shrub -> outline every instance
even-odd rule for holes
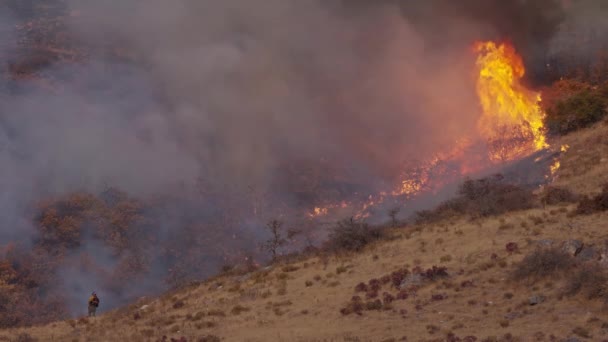
[[[583,128],[588,127],[604,118],[607,114],[606,109],[607,101],[600,92],[588,89],[585,89],[562,100],[557,101],[555,105],[547,109],[547,115],[545,119],[549,133],[561,135]]]
[[[502,182],[505,178],[501,175],[493,175],[495,176],[475,180],[467,179],[460,185],[458,193],[456,197],[442,203],[433,210],[418,211],[415,218],[417,223],[430,223],[439,221],[450,217],[454,215],[468,215],[474,217],[483,217],[499,215],[511,211],[529,209],[534,207],[536,203],[536,199],[531,189]]]
[[[525,257],[516,267],[512,275],[514,280],[535,279],[539,279],[545,277],[550,276],[570,270],[575,264],[574,260],[568,253],[556,248],[551,248],[549,249],[538,249]]]
[[[591,214],[595,212],[608,210],[608,184],[604,184],[600,193],[592,197],[588,197],[586,196],[582,197],[578,204],[576,211],[576,214],[585,215]]]
[[[578,201],[578,196],[568,189],[560,187],[552,186],[548,186],[544,191],[541,198],[542,202],[547,205],[553,205],[563,203],[574,203]]]
[[[37,342],[38,340],[30,335],[26,333],[20,333],[17,337],[15,341],[18,342]]]
[[[439,279],[439,278],[443,278],[448,276],[447,269],[446,267],[442,267],[432,266],[433,267],[423,272],[420,272],[421,275],[429,280],[433,281]]]
[[[365,283],[361,282],[355,286],[355,292],[367,292],[368,288],[368,287]]]
[[[231,311],[231,314],[235,315],[239,315],[243,312],[247,312],[251,310],[250,308],[239,305],[237,305],[233,307]]]
[[[175,302],[174,301],[173,307],[174,309],[178,309],[184,307],[185,305],[184,301],[183,300],[179,300]]]
[[[595,264],[582,265],[568,277],[565,292],[566,295],[575,295],[582,292],[588,299],[603,299],[608,302],[608,272],[600,267],[596,262]]]
[[[510,242],[505,245],[506,252],[513,253],[518,251],[519,249],[517,243],[513,242]]]
[[[199,342],[220,342],[221,340],[218,336],[212,335],[208,335],[201,337],[196,341]]]
[[[330,234],[329,238],[325,245],[327,249],[335,251],[345,250],[348,251],[359,251],[369,244],[383,237],[384,233],[380,228],[369,226],[367,223],[358,221],[353,218],[340,221]]]
[[[586,329],[582,327],[577,327],[572,330],[572,331],[574,334],[584,338],[590,338],[592,337],[589,331]]]
[[[210,310],[207,314],[209,316],[216,316],[223,317],[227,315],[223,311],[215,309],[214,310]]]

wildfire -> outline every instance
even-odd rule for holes
[[[479,134],[488,142],[490,150],[490,160],[497,162],[508,161],[547,147],[543,119],[545,115],[539,105],[541,98],[540,94],[526,89],[520,82],[525,73],[525,69],[521,58],[512,46],[507,44],[498,45],[493,42],[477,42],[474,49],[479,53],[477,60],[479,71],[477,90],[483,112],[478,122]]]
[[[498,163],[516,160],[549,147],[546,140],[543,121],[545,114],[539,105],[541,98],[540,93],[529,90],[521,83],[525,70],[522,59],[511,45],[492,42],[477,42],[474,50],[478,54],[476,64],[478,69],[477,84],[476,88],[482,111],[477,123],[478,137],[460,137],[452,146],[429,157],[413,166],[405,167],[394,189],[389,191],[370,196],[364,201],[316,207],[307,215],[312,218],[327,215],[334,209],[348,207],[359,208],[355,213],[354,217],[361,220],[369,217],[373,207],[380,205],[390,200],[406,200],[424,193],[431,193],[440,189],[445,185],[467,175],[473,174]],[[561,165],[557,158],[551,166],[546,179],[553,179]],[[477,146],[488,146],[488,155],[477,153]],[[569,146],[563,145],[560,152],[565,152]]]

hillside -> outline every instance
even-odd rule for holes
[[[458,216],[435,223],[413,225],[392,229],[386,239],[368,246],[360,253],[321,254],[304,257],[297,261],[280,263],[248,273],[227,274],[168,293],[158,298],[143,298],[136,303],[91,319],[81,318],[39,326],[0,331],[0,341],[159,341],[175,339],[185,341],[525,341],[558,341],[570,337],[570,341],[608,341],[608,315],[606,309],[606,288],[601,281],[605,275],[599,265],[605,261],[606,212],[583,215],[576,214],[577,203],[562,203],[475,220]],[[555,185],[566,187],[579,194],[595,194],[608,179],[608,124],[601,122],[594,126],[565,136],[552,143],[571,146],[563,156]],[[522,262],[527,255],[550,244],[577,256],[564,261],[556,257],[555,264],[544,264],[536,270],[539,279],[525,277],[516,281],[513,277],[515,270],[525,271]],[[376,298],[366,299],[373,286],[380,286]],[[421,276],[405,276],[405,269],[414,273],[428,272]],[[447,276],[443,276],[441,268],[432,271],[433,266],[446,268]],[[360,296],[362,304],[358,306],[352,296]],[[401,287],[402,291],[392,285],[393,280]]]

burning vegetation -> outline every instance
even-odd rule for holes
[[[479,42],[474,47],[479,54],[477,65],[479,69],[479,77],[477,85],[477,91],[483,111],[478,123],[479,134],[488,142],[490,153],[490,160],[503,162],[518,158],[548,147],[545,136],[545,130],[543,121],[545,116],[540,106],[541,97],[539,93],[527,89],[520,83],[526,71],[522,59],[511,45],[492,42]]]

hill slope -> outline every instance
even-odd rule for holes
[[[574,240],[583,243],[583,251],[594,251],[600,258],[607,235],[605,230],[606,212],[589,215],[573,215],[577,204],[560,204],[529,210],[509,213],[503,216],[473,220],[457,217],[434,224],[416,225],[392,230],[389,238],[368,247],[361,253],[336,255],[316,255],[288,264],[278,264],[246,274],[225,275],[155,298],[149,298],[92,319],[83,318],[41,326],[0,331],[0,341],[156,341],[182,338],[187,341],[215,341],[215,337],[228,341],[474,341],[545,341],[558,340],[572,336],[582,340],[600,341],[608,338],[608,319],[602,295],[565,295],[565,285],[572,284],[575,274],[513,281],[511,275],[525,257],[541,246],[551,244],[577,255],[576,259],[586,258]],[[554,144],[567,144],[571,147],[563,157],[556,184],[582,194],[595,194],[608,179],[608,125],[601,123],[592,128],[566,136]],[[432,270],[433,266],[446,267],[447,276],[442,276],[441,269]]]

